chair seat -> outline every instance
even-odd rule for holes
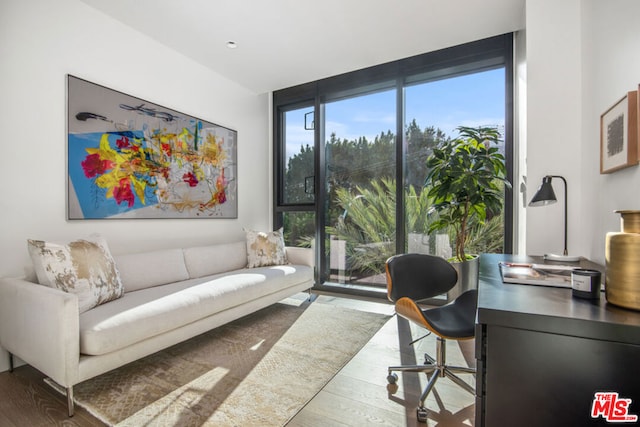
[[[406,372],[422,372],[429,375],[429,380],[420,398],[417,413],[418,422],[427,422],[427,410],[424,403],[439,377],[446,377],[471,394],[475,394],[475,388],[456,374],[476,374],[475,368],[463,366],[446,365],[446,339],[461,340],[474,338],[477,306],[477,290],[473,289],[465,292],[446,305],[434,308],[424,309],[416,303],[449,292],[457,284],[458,274],[454,267],[444,258],[426,254],[409,253],[396,255],[386,261],[387,285],[387,296],[395,305],[395,310],[398,315],[437,334],[436,345],[436,359],[425,354],[425,364],[413,365],[390,366],[388,372],[389,392],[393,395],[398,377],[395,371]]]
[[[433,308],[422,310],[422,315],[427,323],[432,327],[428,328],[432,330],[437,334],[445,338],[458,339],[469,339],[474,337],[475,333],[475,307],[477,303],[477,290],[473,289],[465,292],[457,298],[451,303],[441,307]]]

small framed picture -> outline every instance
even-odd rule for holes
[[[613,172],[617,170],[638,164],[638,95],[638,91],[630,91],[614,105],[601,115],[600,126],[600,173],[604,174]]]

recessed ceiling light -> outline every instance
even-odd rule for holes
[[[227,43],[227,47],[230,49],[234,49],[238,47],[237,46],[236,42],[232,41],[228,41]]]

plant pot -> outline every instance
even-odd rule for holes
[[[609,303],[634,310],[640,310],[640,210],[620,210],[615,212],[621,214],[621,232],[610,232],[606,235],[605,258],[606,264],[605,293],[606,299]]]
[[[472,259],[465,261],[451,261],[451,263],[458,273],[458,280],[456,284],[447,294],[447,302],[450,302],[466,291],[472,289],[477,289],[479,277],[479,261],[480,259],[478,255],[473,255]]]

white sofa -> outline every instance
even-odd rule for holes
[[[69,415],[73,415],[73,386],[81,382],[168,347],[260,309],[313,286],[313,253],[311,249],[287,247],[285,251],[290,264],[247,269],[247,249],[245,241],[208,246],[162,250],[151,252],[113,256],[125,291],[124,296],[79,314],[77,295],[37,284],[37,279],[13,278],[0,278],[0,346],[10,353],[10,364],[12,369],[14,355],[36,368],[67,390]]]

